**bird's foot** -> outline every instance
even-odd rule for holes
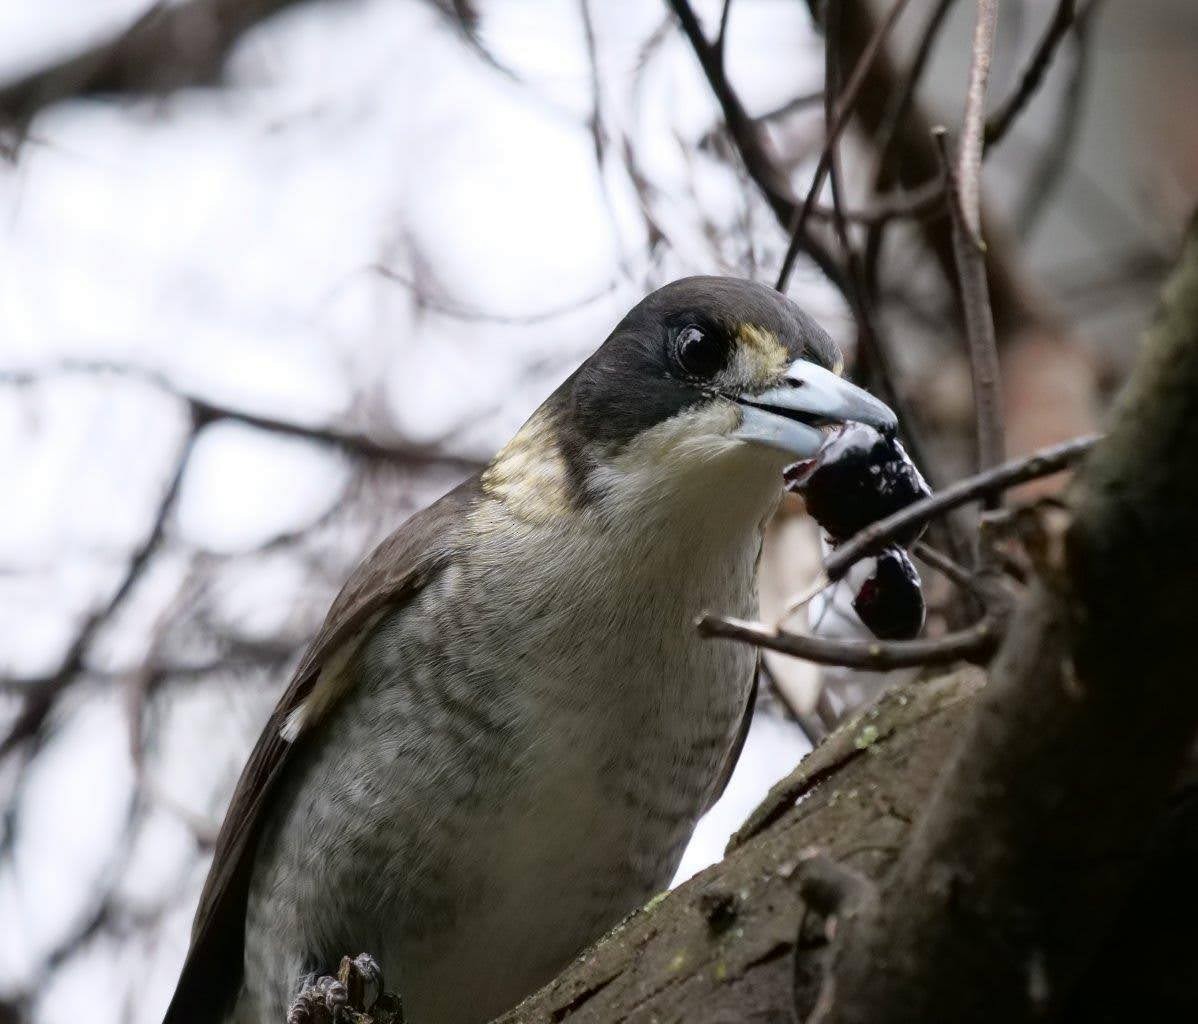
[[[402,1024],[403,1018],[399,997],[384,992],[382,969],[370,954],[363,953],[355,957],[343,957],[336,975],[310,976],[305,982],[288,1012],[287,1024]]]
[[[318,976],[312,975],[306,979],[287,1014],[287,1024],[332,1024],[345,1018],[343,1013],[348,1001],[347,990],[337,977],[330,975]]]
[[[368,953],[362,953],[355,957],[343,957],[338,972],[339,980],[346,986],[351,1004],[359,1006],[366,1010],[372,1008],[383,992],[383,975],[382,970],[376,959]]]

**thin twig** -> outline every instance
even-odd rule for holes
[[[1024,108],[1039,89],[1058,47],[1073,23],[1076,12],[1076,0],[1059,0],[1054,14],[1026,67],[1017,86],[1007,100],[987,120],[984,132],[984,145],[990,147],[1001,141]]]
[[[336,425],[314,426],[230,406],[189,392],[159,371],[137,365],[103,361],[69,360],[45,371],[0,372],[0,384],[23,386],[55,373],[110,374],[140,380],[186,402],[199,426],[222,420],[239,422],[271,433],[299,438],[339,448],[350,454],[390,462],[418,464],[443,464],[450,468],[470,471],[482,468],[482,460],[439,451],[436,447],[410,443],[397,438],[380,438],[364,432],[346,429]]]
[[[761,123],[767,123],[782,119],[799,110],[821,103],[824,95],[822,89],[811,92],[799,94],[757,116],[756,120]]]
[[[583,27],[588,61],[592,99],[591,113],[588,119],[589,127],[591,133],[595,159],[601,175],[604,167],[604,157],[607,140],[602,109],[602,88],[600,80],[598,54],[593,19],[590,8],[589,0],[579,0],[580,16]]]
[[[74,638],[59,667],[46,678],[28,682],[28,690],[23,705],[0,742],[0,759],[29,740],[36,741],[59,696],[84,668],[87,655],[100,630],[110,620],[143,575],[152,557],[161,546],[166,534],[168,519],[174,507],[196,440],[198,425],[193,414],[191,428],[178,453],[172,474],[160,498],[150,530],[133,552],[120,582],[103,606],[91,612],[76,631]]]
[[[874,553],[891,541],[893,537],[909,528],[928,521],[948,511],[992,493],[1005,490],[1023,483],[1059,472],[1069,467],[1086,455],[1099,439],[1099,435],[1091,435],[1043,448],[982,473],[962,480],[879,521],[859,532],[835,550],[827,559],[823,572],[825,584],[843,578],[849,568],[862,558]]]
[[[839,138],[832,130],[840,104],[841,67],[840,6],[833,4],[825,9],[825,124],[829,126],[826,146],[828,178],[832,200],[833,226],[847,265],[847,296],[857,324],[859,342],[858,373],[867,381],[876,381],[881,397],[895,409],[908,440],[914,442],[915,458],[922,464],[925,460],[922,442],[912,437],[914,416],[898,386],[892,359],[881,337],[860,259],[849,233],[844,210],[844,188],[841,167]],[[875,37],[884,30],[881,26]]]
[[[826,148],[835,233],[845,256],[847,295],[858,329],[857,372],[863,382],[873,386],[884,400],[894,408],[907,445],[918,465],[929,466],[929,458],[915,410],[898,384],[898,375],[890,349],[882,335],[864,267],[849,232],[844,214],[844,188],[840,155],[840,141],[831,128],[844,105],[841,93],[843,37],[841,5],[831,4],[825,8],[825,122],[829,127]],[[855,69],[856,80],[848,88],[858,88],[865,81],[868,65],[881,51],[882,42],[900,12],[900,5],[896,4],[889,19],[878,26]]]
[[[827,129],[825,144],[816,168],[812,183],[792,229],[791,238],[779,272],[775,288],[784,292],[796,259],[806,235],[807,221],[821,191],[833,158],[833,150],[837,140],[849,121],[858,97],[873,64],[894,26],[909,0],[895,0],[885,18],[881,21],[853,70],[843,94],[838,101],[835,115]]]
[[[874,193],[905,178],[903,162],[897,161],[892,169],[889,157],[902,124],[914,105],[917,91],[946,18],[955,0],[938,0],[922,32],[912,60],[906,73],[902,76],[880,116],[872,136],[875,164],[872,176]],[[863,247],[863,261],[867,286],[876,297],[879,289],[879,265],[890,221],[880,218],[868,224]],[[939,191],[937,206],[943,205],[943,185],[939,173],[920,188],[933,188]],[[950,540],[956,546],[959,542],[954,538]]]
[[[732,618],[705,616],[697,623],[700,635],[741,640],[757,646],[820,664],[851,668],[866,671],[886,671],[899,668],[949,664],[962,660],[984,661],[993,651],[1001,637],[997,617],[986,615],[971,627],[936,638],[905,641],[844,641],[797,634],[760,624]]]
[[[871,205],[860,208],[843,208],[841,214],[846,222],[871,226],[878,226],[898,219],[922,217],[940,211],[945,205],[944,184],[942,178],[936,177],[912,189],[897,189],[894,193],[878,197]],[[837,214],[833,206],[817,205],[811,210],[812,219],[832,220]]]
[[[151,692],[162,677],[162,647],[172,623],[179,618],[185,606],[195,600],[197,566],[203,562],[202,558],[193,555],[188,568],[174,596],[160,609],[151,626],[145,654],[140,665],[124,676],[125,706],[129,735],[130,756],[138,778],[144,775],[144,723],[146,704]]]
[[[739,96],[729,80],[717,49],[708,41],[688,0],[668,0],[670,5],[700,64],[723,113],[728,131],[749,175],[765,197],[779,223],[787,229],[793,224],[798,207],[798,200],[770,145],[756,121],[749,116]],[[797,234],[801,235],[798,245],[838,289],[844,291],[844,275],[838,262],[823,240],[804,227]]]
[[[1025,176],[1025,189],[1012,217],[1016,237],[1026,239],[1045,208],[1048,200],[1066,172],[1073,171],[1076,177],[1077,167],[1069,158],[1077,140],[1082,120],[1082,104],[1085,98],[1092,55],[1088,40],[1092,19],[1101,5],[1101,0],[1092,0],[1075,18],[1072,26],[1074,65],[1051,129],[1046,136],[1049,142],[1032,168]]]
[[[948,556],[920,540],[911,548],[917,557],[940,573],[953,583],[985,601],[987,597],[986,588],[982,586],[975,574]]]
[[[69,55],[14,79],[0,82],[0,127],[15,126],[19,138],[37,112],[59,101],[95,95],[163,95],[188,86],[205,85],[218,81],[229,52],[246,33],[267,18],[306,0],[157,0],[127,26],[97,43],[91,43]],[[517,76],[484,47],[471,17],[456,3],[432,3],[433,9],[443,17],[482,60],[509,79],[518,81]]]
[[[980,183],[984,128],[986,86],[993,54],[994,36],[997,17],[998,0],[977,0],[977,13],[957,169],[962,211],[969,231],[981,243]]]
[[[578,298],[531,313],[504,314],[477,308],[450,297],[431,293],[427,287],[410,275],[381,263],[375,262],[366,269],[408,290],[419,307],[449,318],[468,323],[483,323],[513,326],[538,325],[583,309],[611,295],[621,283],[615,276],[598,289]],[[600,116],[597,98],[592,115],[592,123],[598,123]],[[602,149],[604,142],[595,141],[596,152]]]
[[[813,748],[819,745],[828,734],[826,723],[816,714],[808,714],[802,711],[786,692],[765,659],[761,657],[758,671],[772,697],[777,700],[783,710],[785,717],[792,721],[804,734]]]
[[[983,471],[1001,463],[1005,452],[1004,427],[1001,403],[1000,373],[994,322],[990,304],[984,244],[970,225],[963,184],[948,161],[944,131],[934,133],[944,165],[946,190],[953,223],[952,235],[969,357],[975,409],[978,470]],[[977,184],[975,179],[973,190],[976,204]]]
[[[844,708],[838,709],[834,703],[830,689],[821,678],[816,702],[815,714],[823,726],[826,734],[830,733],[839,725],[844,713]]]
[[[878,130],[874,133],[874,141],[878,163],[878,173],[875,177],[875,188],[885,180],[883,174],[888,157],[900,125],[914,102],[919,84],[930,61],[934,46],[948,14],[956,0],[940,0],[927,21],[911,64],[887,107]]]
[[[715,47],[721,63],[725,60],[727,32],[731,9],[732,4],[732,0],[724,0],[721,13]]]
[[[825,72],[824,113],[826,137],[827,172],[832,200],[833,224],[838,240],[849,264],[850,279],[856,292],[861,279],[855,267],[855,255],[844,215],[843,185],[840,155],[840,132],[835,130],[841,108],[840,25],[840,6],[836,4],[825,5]],[[808,197],[820,187],[814,181]],[[864,81],[864,71],[859,80]]]
[[[946,186],[953,226],[952,239],[969,353],[975,409],[978,470],[984,471],[1002,462],[1005,450],[998,354],[982,236],[980,199],[986,88],[993,51],[998,0],[977,0],[977,13],[962,132],[955,171],[949,166],[943,131],[934,135],[945,167]],[[997,502],[997,491],[988,497],[988,505]]]

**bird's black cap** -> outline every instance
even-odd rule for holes
[[[679,280],[654,291],[629,311],[602,345],[557,391],[551,400],[559,436],[568,461],[587,445],[599,444],[610,453],[644,431],[712,395],[712,380],[745,346],[757,342],[781,347],[784,363],[803,358],[829,369],[839,369],[841,355],[833,339],[790,299],[765,285],[741,279],[700,275]],[[711,351],[700,375],[690,373],[679,359],[678,342],[683,333],[693,327],[701,331]]]

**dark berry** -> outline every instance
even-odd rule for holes
[[[910,639],[918,635],[924,623],[925,609],[920,578],[911,560],[904,550],[896,545],[884,549],[877,557],[874,571],[860,588],[852,603],[861,621],[880,639]]]
[[[828,442],[815,461],[797,464],[787,474],[788,485],[803,495],[809,512],[835,542],[845,540],[865,527],[930,494],[931,490],[897,439],[860,423],[846,423]],[[918,526],[896,537],[896,543],[909,547],[921,534],[924,527]]]

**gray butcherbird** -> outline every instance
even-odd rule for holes
[[[194,925],[192,945],[165,1022],[281,1024],[304,978],[334,970],[343,954],[370,951],[401,998],[409,1024],[473,1024],[491,1018],[546,981],[584,946],[668,884],[697,819],[719,794],[745,739],[757,658],[748,646],[699,638],[694,620],[707,609],[753,618],[762,530],[780,498],[783,466],[818,453],[824,425],[856,420],[893,431],[891,409],[838,376],[840,356],[829,336],[791,302],[763,285],[705,276],[669,284],[637,304],[602,345],[535,413],[486,469],[401,526],[358,567],[331,608],[249,759],[224,822]]]

